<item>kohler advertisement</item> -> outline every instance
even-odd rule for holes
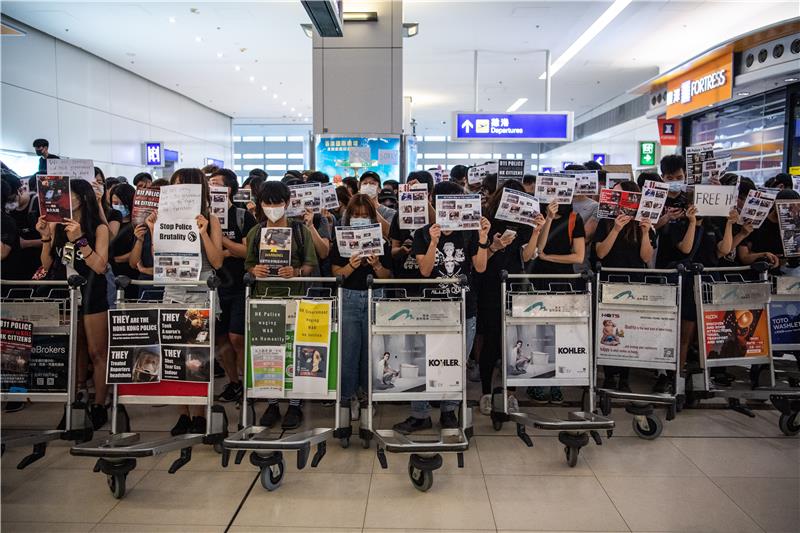
[[[455,334],[429,334],[425,335],[408,334],[404,335],[378,335],[372,341],[373,373],[373,390],[374,394],[405,392],[449,392],[462,390],[463,356],[461,351],[462,343],[461,335]]]
[[[506,331],[506,355],[507,375],[509,380],[544,379],[552,378],[563,379],[587,378],[589,361],[588,346],[588,334],[586,325],[570,324],[527,324],[525,325],[508,325]]]

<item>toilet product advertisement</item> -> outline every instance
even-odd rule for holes
[[[210,189],[210,205],[211,215],[217,217],[223,230],[227,230],[228,214],[228,187],[222,187],[212,186]]]
[[[535,226],[534,220],[536,216],[540,214],[540,205],[538,200],[534,197],[528,194],[505,187],[495,216],[496,219],[519,223],[531,226]]]
[[[327,390],[332,304],[329,300],[320,302],[304,300],[299,300],[297,309],[294,338],[294,376],[293,387],[296,392],[315,394],[326,394]]]
[[[443,231],[461,231],[480,230],[481,208],[481,198],[479,194],[466,194],[464,195],[438,195],[435,197],[436,213],[436,222]]]
[[[460,392],[463,386],[463,356],[461,352],[462,338],[458,333],[443,333],[441,334],[409,334],[375,335],[372,340],[373,376],[373,394],[408,392]]]
[[[201,251],[201,238],[196,218],[201,212],[202,185],[198,184],[179,184],[161,187],[158,206],[158,213],[153,240],[153,281],[198,281],[202,264]]]
[[[569,379],[589,379],[589,329],[585,323],[560,323],[510,324],[506,326],[505,362],[508,381],[520,380]]]
[[[162,308],[158,309],[117,309],[108,311],[109,346],[106,377],[108,384],[129,384],[152,383],[163,381],[210,382],[210,358],[209,309]]]
[[[321,189],[319,183],[305,183],[303,184],[289,186],[290,196],[289,205],[286,211],[288,217],[302,216],[308,208],[314,213],[319,213],[321,210]]]
[[[361,226],[343,226],[335,228],[338,250],[341,257],[350,257],[357,254],[362,257],[367,256],[382,256],[384,252],[382,232],[380,223]]]
[[[785,301],[777,300],[770,302],[771,341],[774,346],[800,345],[800,297],[795,297],[794,299]]]
[[[770,352],[769,327],[764,309],[743,308],[727,310],[703,311],[703,327],[706,355],[706,359],[736,358],[747,357],[767,357]]]
[[[425,226],[428,222],[428,210],[429,206],[427,190],[427,185],[423,183],[415,184],[400,184],[399,189],[398,209],[399,225],[400,229],[414,230]]]
[[[632,309],[606,308],[601,304],[598,310],[599,318],[598,332],[599,340],[596,357],[599,363],[613,365],[617,364],[626,367],[643,367],[647,368],[674,367],[677,355],[677,335],[678,327],[677,312],[673,310],[650,310],[642,308]]]
[[[575,177],[550,175],[541,175],[536,179],[535,195],[539,200],[541,204],[548,204],[555,200],[559,204],[571,204],[575,193],[576,181]]]

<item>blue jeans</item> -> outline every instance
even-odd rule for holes
[[[343,289],[342,318],[340,333],[342,337],[341,370],[341,399],[343,404],[349,404],[350,399],[356,395],[359,386],[366,392],[368,388],[368,360],[369,354],[368,329],[368,306],[367,291]]]
[[[465,329],[466,351],[463,360],[465,364],[472,349],[476,333],[476,317],[471,317],[466,319]],[[430,417],[431,407],[429,401],[411,401],[411,407],[412,411],[411,416],[418,419],[424,419]],[[446,400],[441,402],[440,407],[441,412],[451,412],[456,410],[460,402],[453,400]]]

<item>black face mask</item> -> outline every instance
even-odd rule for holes
[[[44,152],[44,149],[42,148],[36,148],[35,151],[38,156],[42,156]]]

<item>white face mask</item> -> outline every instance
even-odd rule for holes
[[[15,200],[16,201],[6,203],[5,206],[6,211],[9,212],[17,210],[19,207],[19,202]]]
[[[362,184],[360,188],[361,193],[373,198],[377,197],[378,191],[378,187],[376,184],[368,183],[366,184]]]
[[[670,192],[680,192],[685,190],[685,185],[683,182],[677,181],[671,181],[673,182],[668,182]]]
[[[262,208],[267,218],[273,223],[279,220],[284,217],[285,211],[285,206],[273,207],[264,207],[262,204]]]
[[[353,226],[363,226],[371,224],[372,222],[370,218],[351,218],[350,221],[350,225]]]

